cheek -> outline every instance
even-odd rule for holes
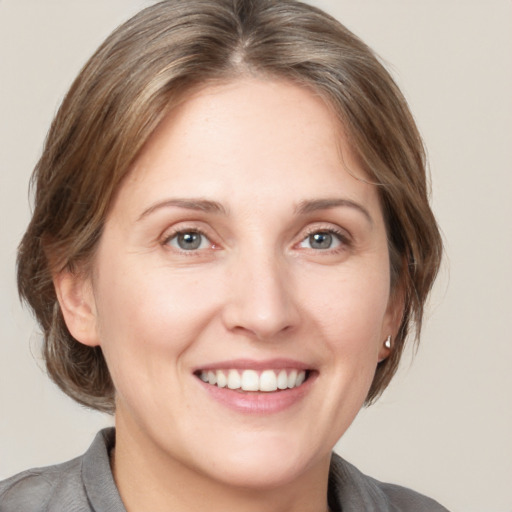
[[[354,344],[353,349],[363,351],[367,348],[373,348],[375,340],[379,340],[386,316],[390,291],[389,282],[389,272],[385,266],[379,265],[374,268],[367,266],[360,268],[354,265],[332,273],[329,279],[311,279],[304,283],[303,296],[303,303],[309,303],[309,311],[314,317],[316,324],[321,325],[321,329],[327,336],[334,346]],[[323,282],[323,286],[318,285]]]
[[[95,294],[96,296],[99,339],[116,387],[122,386],[121,381],[130,386],[131,377],[136,374],[138,386],[145,379],[149,381],[157,375],[162,367],[170,362],[179,364],[180,356],[194,341],[211,318],[216,308],[214,301],[218,294],[214,294],[212,280],[201,283],[201,279],[190,274],[186,276],[173,273],[168,269],[159,269],[153,265],[151,272],[140,272],[135,265],[127,266],[123,269],[118,262],[117,266],[104,266]]]

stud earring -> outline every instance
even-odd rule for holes
[[[386,339],[384,343],[385,348],[390,349],[391,349],[391,335],[389,335]]]

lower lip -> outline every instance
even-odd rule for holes
[[[281,412],[295,405],[301,401],[310,390],[316,377],[316,373],[312,373],[303,384],[295,388],[273,392],[242,392],[239,390],[232,390],[228,388],[220,388],[217,386],[206,383],[197,378],[198,382],[213,399],[219,402],[223,405],[238,412],[249,414],[269,414]]]

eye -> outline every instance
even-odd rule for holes
[[[324,250],[335,249],[342,245],[341,237],[342,236],[333,231],[324,230],[320,231],[317,231],[310,234],[300,243],[300,247],[305,248],[319,250]]]
[[[183,251],[194,251],[211,247],[212,245],[208,238],[202,232],[190,230],[191,231],[183,231],[175,233],[166,239],[165,243],[170,246]]]

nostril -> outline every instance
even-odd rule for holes
[[[291,280],[286,278],[286,269],[276,268],[277,264],[267,256],[258,255],[247,256],[240,269],[232,269],[232,274],[237,276],[237,280],[232,280],[229,295],[225,304],[223,315],[225,325],[230,331],[249,334],[259,340],[270,340],[279,335],[290,332],[300,321],[300,315],[294,301],[295,294],[289,289]]]

